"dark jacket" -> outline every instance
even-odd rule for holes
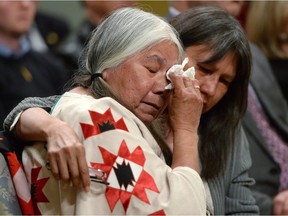
[[[95,27],[88,20],[84,20],[83,23],[77,32],[73,33],[61,44],[57,53],[57,55],[61,57],[69,69],[70,67],[72,75],[79,67],[79,59],[81,55],[81,53],[87,42],[89,38],[91,33]]]
[[[278,192],[281,171],[279,166],[276,162],[268,149],[268,146],[265,139],[257,127],[253,117],[253,113],[248,109],[243,120],[243,125],[250,147],[250,151],[252,159],[252,166],[249,174],[256,180],[256,184],[252,188],[253,195],[255,196],[257,203],[260,208],[260,214],[265,214],[272,215],[272,199]],[[267,59],[264,55],[255,45],[251,44],[252,58],[253,65],[250,83],[255,91],[262,106],[269,120],[285,141],[288,142],[288,106],[278,85]]]
[[[68,79],[68,75],[62,62],[58,60],[55,56],[48,52],[38,52],[31,50],[20,58],[6,57],[0,56],[0,71],[1,75],[0,84],[0,122],[2,123],[10,111],[23,99],[30,96],[48,96],[61,93],[64,85]],[[2,124],[0,127],[2,130]]]

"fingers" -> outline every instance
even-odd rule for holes
[[[48,158],[50,165],[51,171],[54,177],[59,180],[61,179],[67,181],[69,178],[70,177],[68,168],[68,164],[65,153],[63,151],[57,152],[59,151],[50,151],[52,152],[48,152]]]
[[[67,163],[69,166],[70,175],[73,185],[77,187],[83,186],[84,190],[87,192],[89,191],[90,183],[90,178],[89,173],[88,166],[86,161],[85,150],[84,146],[80,143],[79,143],[75,146],[74,150],[76,150],[73,152],[74,154],[72,158],[67,161]],[[71,163],[72,160],[75,163]]]
[[[56,159],[52,159],[56,156],[52,155],[54,154],[48,153],[48,163],[47,161],[49,168],[47,169],[51,170],[52,173],[54,177],[58,180],[60,179],[59,173],[58,164]]]
[[[54,123],[47,129],[47,146],[48,154],[49,166],[54,177],[59,180],[72,181],[73,186],[78,187],[83,186],[86,191],[89,191],[90,180],[87,162],[86,163],[85,149],[80,140],[78,136],[73,129],[69,127],[66,123],[58,119],[54,119]]]
[[[172,82],[175,89],[179,89],[193,87],[196,91],[200,90],[200,88],[198,80],[189,78],[190,77],[184,77],[178,74],[174,74],[176,73],[172,74],[171,75],[171,82]]]
[[[183,79],[184,85],[186,88],[189,87],[193,87],[193,89],[195,89],[198,93],[200,90],[200,88],[198,80],[194,79],[196,80],[192,80],[188,78],[185,78]]]
[[[80,173],[80,178],[85,191],[88,192],[90,187],[90,180],[89,171],[86,160],[85,153],[85,149],[83,146],[79,152],[80,157],[76,158],[78,159],[78,164]]]
[[[276,215],[287,215],[288,213],[288,190],[280,192],[278,195],[277,194],[273,201],[273,214]]]
[[[85,153],[85,148],[80,142],[71,146],[65,146],[60,149],[56,151],[51,151],[48,153],[48,157],[50,165],[51,171],[54,177],[59,180],[60,179],[66,181],[71,180],[74,187],[79,188],[82,186],[87,193],[90,187],[90,179],[88,167],[86,160]]]
[[[173,84],[174,88],[169,96],[168,101],[168,105],[169,119],[171,126],[173,130],[181,129],[185,128],[186,130],[193,131],[197,131],[198,129],[200,118],[202,113],[203,105],[203,100],[201,95],[200,88],[198,80],[193,80],[187,77],[180,76],[172,73],[170,77]]]

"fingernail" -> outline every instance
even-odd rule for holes
[[[88,186],[86,186],[85,189],[86,192],[89,192],[90,191],[90,187]]]

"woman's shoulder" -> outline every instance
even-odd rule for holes
[[[60,99],[53,110],[52,115],[57,117],[64,121],[68,122],[71,124],[81,125],[86,124],[90,125],[95,123],[108,126],[107,124],[113,124],[113,127],[122,127],[130,131],[143,130],[147,130],[146,126],[130,111],[118,102],[110,97],[105,97],[97,99],[89,95],[85,95],[71,92],[65,92]]]
[[[110,97],[105,97],[97,99],[87,94],[80,94],[72,92],[65,92],[61,97],[55,107],[55,110],[59,109],[63,110],[63,109],[78,113],[87,112],[88,110],[100,112],[104,112],[108,109],[112,109],[117,113],[123,113],[131,112],[114,99]]]

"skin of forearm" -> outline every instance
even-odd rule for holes
[[[49,128],[56,122],[61,121],[56,118],[52,116],[44,110],[40,108],[29,108],[22,113],[21,116],[16,125],[16,133],[19,138],[23,140],[32,141],[46,141],[49,133]]]
[[[199,172],[198,151],[198,136],[196,132],[192,133],[189,131],[184,130],[180,130],[178,131],[174,131],[173,146],[173,155],[172,168],[174,168],[178,166],[186,166],[191,168],[198,172]]]

